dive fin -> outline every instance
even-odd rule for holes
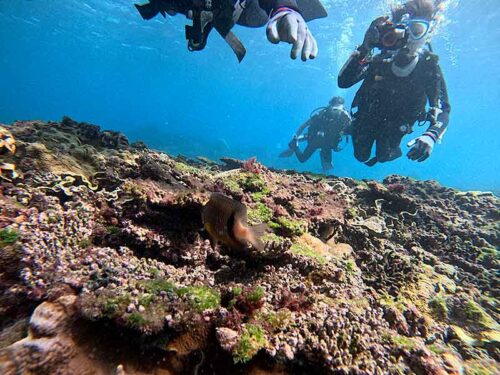
[[[279,157],[285,158],[286,157],[290,157],[294,154],[294,150],[293,150],[289,148],[289,149],[286,150],[279,154]]]
[[[249,1],[247,4],[243,12],[237,22],[238,25],[249,27],[261,27],[267,24],[269,17],[263,9],[258,5],[258,1]],[[327,17],[327,12],[320,0],[297,0],[298,7],[305,21],[310,21],[315,19]]]
[[[165,11],[161,9],[156,1],[155,1],[140,5],[138,4],[134,4],[136,8],[137,9],[144,20],[149,20],[153,18],[160,13],[165,17]]]
[[[239,62],[241,63],[246,54],[246,50],[243,44],[233,32],[229,31],[225,36],[223,36],[225,41],[231,48],[235,54]]]
[[[297,4],[300,12],[306,22],[316,19],[320,18],[324,18],[328,16],[327,12],[320,0],[297,0]]]
[[[377,157],[376,156],[372,158],[364,163],[366,165],[370,167],[374,166],[378,161]]]
[[[258,1],[249,1],[246,5],[244,10],[238,19],[237,24],[242,26],[255,28],[257,27],[261,27],[267,24],[269,17],[263,9],[259,7]]]

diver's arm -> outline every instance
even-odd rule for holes
[[[316,58],[318,51],[318,46],[316,41],[300,11],[295,0],[259,0],[259,6],[269,15],[269,19],[266,29],[267,38],[271,43],[276,44],[283,42],[292,44],[290,57],[295,60],[299,55],[302,61]]]
[[[448,127],[449,119],[449,115],[451,111],[451,107],[449,100],[446,83],[440,66],[437,63],[434,77],[433,78],[433,84],[428,89],[427,95],[429,99],[431,123],[426,132],[433,136],[435,141],[441,140]]]
[[[311,125],[312,119],[310,119],[305,122],[296,130],[295,135],[296,137],[301,136],[305,129]]]
[[[388,16],[381,16],[372,21],[365,34],[363,42],[352,54],[339,73],[338,82],[338,86],[341,88],[348,88],[352,86],[365,78],[371,58],[372,52],[379,39],[379,33],[378,28],[388,20]]]
[[[431,155],[435,143],[440,141],[447,129],[451,107],[449,103],[446,85],[442,72],[436,60],[434,68],[428,79],[429,83],[426,89],[430,107],[428,114],[431,124],[426,131],[421,136],[414,139],[407,144],[411,148],[407,155],[409,159],[421,162],[425,160]]]
[[[339,73],[338,80],[338,86],[341,88],[348,88],[354,85],[365,78],[367,71],[369,67],[369,63],[366,58],[367,56],[364,52],[360,47],[352,53],[349,59],[344,65]]]

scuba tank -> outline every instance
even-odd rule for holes
[[[315,109],[311,112],[310,117],[311,118],[316,115],[320,113],[323,109],[324,110],[328,108],[324,106],[320,107],[319,107]]]

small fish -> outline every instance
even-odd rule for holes
[[[228,246],[235,249],[245,248],[251,246],[258,250],[263,250],[264,246],[260,238],[268,227],[264,224],[260,224],[255,226],[249,226],[247,223],[247,209],[245,205],[233,199],[218,193],[213,193],[209,201],[203,208],[202,217],[204,227],[210,235],[212,248],[219,241]]]

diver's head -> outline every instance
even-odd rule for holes
[[[345,102],[343,98],[339,96],[336,96],[332,98],[329,103],[329,107],[343,108]]]
[[[395,24],[405,26],[405,36],[406,42],[403,48],[403,52],[409,56],[416,56],[430,39],[431,24],[433,20],[436,10],[433,0],[411,0],[392,10],[392,19]]]

